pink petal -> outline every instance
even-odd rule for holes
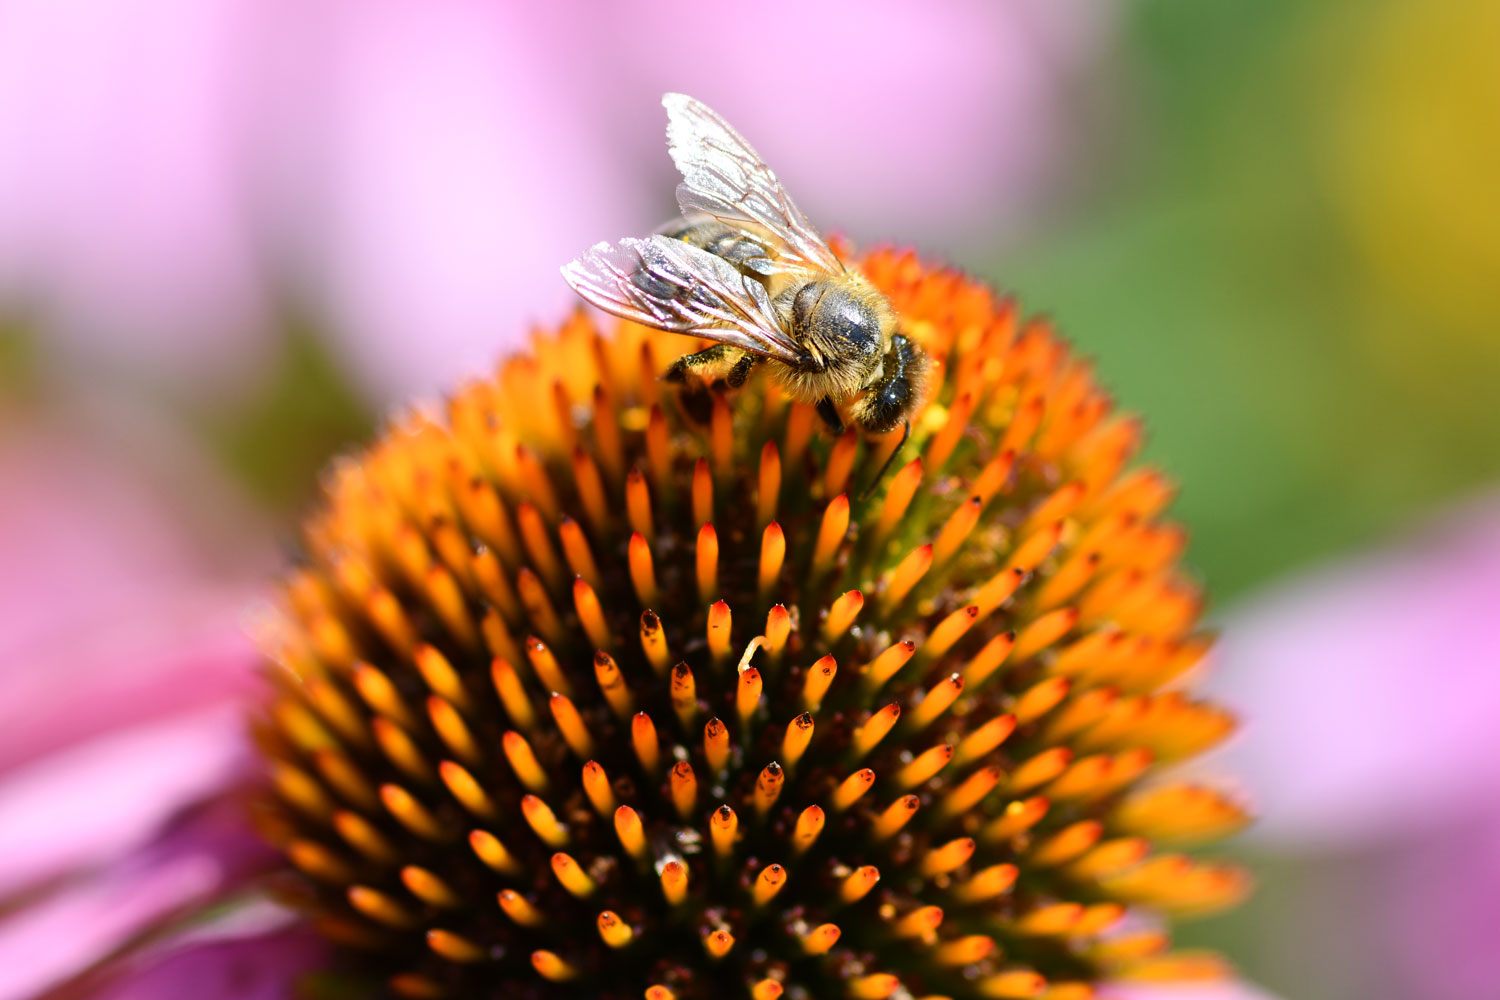
[[[269,858],[265,849],[248,829],[239,802],[233,799],[200,809],[171,834],[98,875],[78,881],[10,914],[0,925],[0,967],[6,970],[0,981],[0,1000],[29,997],[56,984],[75,978],[111,954],[242,885]]]
[[[1250,835],[1285,844],[1382,840],[1450,823],[1471,812],[1492,810],[1500,801],[1500,789],[1490,764],[1500,756],[1500,630],[1495,624],[1500,602],[1500,498],[1492,498],[1422,529],[1398,546],[1329,567],[1250,602],[1228,619],[1216,681],[1217,694],[1243,713],[1246,724],[1240,741],[1217,764],[1257,791],[1261,820]]]
[[[82,867],[102,864],[129,854],[150,840],[176,812],[231,785],[249,767],[243,706],[228,703],[103,736],[8,773],[0,782],[0,898]]]
[[[327,962],[324,945],[304,927],[260,935],[224,940],[200,941],[143,962],[94,995],[98,1000],[162,1000],[166,998],[191,997],[195,1000],[285,1000],[293,995],[297,979]]]

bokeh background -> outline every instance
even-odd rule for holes
[[[1294,1000],[1463,1000],[1500,995],[1500,735],[1500,221],[1500,6],[1489,0],[1007,0],[1003,2],[714,5],[263,0],[0,0],[0,782],[63,746],[183,707],[213,707],[236,692],[204,665],[243,655],[239,615],[270,574],[326,459],[368,433],[384,410],[483,367],[570,304],[556,267],[592,241],[649,230],[674,211],[659,94],[684,89],[718,108],[759,146],[816,222],[861,240],[912,243],[1016,291],[1027,310],[1051,313],[1152,431],[1148,454],[1183,484],[1177,506],[1226,640],[1212,684],[1247,716],[1246,736],[1210,767],[1240,773],[1265,820],[1231,847],[1260,869],[1263,889],[1243,910],[1187,927],[1188,940],[1225,949],[1253,982]]]

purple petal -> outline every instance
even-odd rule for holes
[[[1274,995],[1242,981],[1228,981],[1200,984],[1113,984],[1105,987],[1099,994],[1099,1000],[1278,1000]]]
[[[9,773],[0,782],[0,898],[82,867],[102,864],[130,853],[149,841],[178,811],[231,785],[249,764],[242,707],[229,703],[104,736]]]
[[[191,997],[195,1000],[284,1000],[293,995],[297,979],[327,962],[323,944],[305,928],[296,928],[260,935],[223,940],[199,941],[132,964],[132,968],[92,996],[96,1000],[160,1000],[164,998]]]
[[[202,807],[162,839],[103,872],[80,879],[11,914],[0,926],[0,967],[6,971],[0,982],[0,1000],[28,997],[83,974],[105,958],[239,888],[268,862],[269,854],[249,830],[239,800],[231,798]]]

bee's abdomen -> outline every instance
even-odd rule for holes
[[[770,260],[767,246],[742,231],[716,220],[707,221],[685,222],[680,226],[663,232],[668,237],[681,240],[721,258],[745,272],[764,273],[753,262]]]

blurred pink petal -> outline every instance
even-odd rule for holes
[[[96,994],[98,1000],[160,1000],[177,997],[191,997],[195,1000],[287,1000],[299,978],[326,961],[323,945],[307,929],[293,929],[246,937],[199,942],[166,953],[136,967]]]
[[[206,374],[230,376],[240,385],[269,345],[262,339],[261,266],[252,238],[252,212],[243,137],[251,70],[264,74],[264,54],[240,45],[257,8],[240,0],[51,0],[0,5],[0,147],[11,152],[0,159],[0,294],[39,310],[55,347],[91,368],[176,377],[182,385]]]
[[[237,515],[223,488],[195,465],[181,442],[170,442],[174,467],[169,476],[154,480],[139,466],[160,443],[148,433],[131,433],[118,441],[137,464],[126,464],[108,440],[85,441],[68,429],[32,427],[28,432],[0,432],[0,549],[6,556],[0,567],[0,775],[8,768],[110,730],[238,699],[252,686],[256,656],[240,625],[244,609],[254,592],[255,541],[262,537]],[[202,526],[196,504],[211,505],[220,515],[198,539],[193,529]]]
[[[267,850],[249,829],[237,797],[201,807],[157,842],[99,874],[68,885],[8,915],[0,924],[0,967],[7,971],[0,983],[0,1000],[27,997],[79,975],[121,948],[241,887],[268,858]]]
[[[0,899],[31,884],[44,883],[69,871],[123,857],[152,838],[176,812],[235,783],[236,778],[250,769],[243,708],[234,704],[222,704],[99,737],[5,774],[0,780]]]
[[[1099,1000],[1278,1000],[1274,995],[1244,982],[1232,981],[1221,983],[1172,985],[1164,984],[1117,984],[1106,987],[1099,993]]]
[[[1500,599],[1500,499],[1492,497],[1419,530],[1396,547],[1331,566],[1246,604],[1226,624],[1217,693],[1243,711],[1247,726],[1224,767],[1241,774],[1260,797],[1260,821],[1250,835],[1277,844],[1381,842],[1448,825],[1467,814],[1488,812],[1500,803],[1492,764],[1500,755],[1500,631],[1495,625]]]

